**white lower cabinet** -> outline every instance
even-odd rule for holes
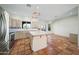
[[[42,35],[38,36],[34,36],[32,40],[32,50],[34,51],[38,51],[39,50],[47,47],[47,40],[46,35]]]

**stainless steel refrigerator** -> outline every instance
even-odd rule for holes
[[[9,51],[9,15],[5,10],[5,8],[4,10],[1,6],[0,9],[0,54],[3,53],[4,55],[4,53]]]

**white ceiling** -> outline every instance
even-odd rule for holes
[[[0,6],[1,6],[5,9],[6,9],[9,14],[13,16],[18,16],[22,18],[24,18],[28,16],[31,17],[32,15],[32,11],[36,9],[37,6],[39,6],[40,15],[39,20],[48,21],[49,20],[53,20],[57,18],[58,17],[59,17],[68,11],[77,6],[79,5],[75,4],[31,4],[31,8],[27,7],[26,4],[1,4]]]

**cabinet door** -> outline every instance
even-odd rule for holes
[[[16,19],[13,19],[13,27],[16,28]]]
[[[21,20],[17,21],[19,22],[19,27],[22,28],[22,21]]]
[[[21,28],[22,26],[22,21],[17,19],[10,19],[9,22],[9,27],[12,28]]]
[[[12,21],[13,20],[9,19],[9,28],[13,27],[12,26]]]
[[[78,46],[78,34],[76,34],[70,33],[70,36],[71,42],[77,46]]]
[[[39,36],[34,36],[32,42],[32,50],[34,51],[38,51],[39,50],[47,47],[47,40],[46,35],[43,35]]]
[[[22,24],[21,20],[17,20],[17,23],[16,24],[17,28],[21,28]]]
[[[15,27],[18,28],[18,24],[19,26],[18,21],[16,18],[15,23]]]

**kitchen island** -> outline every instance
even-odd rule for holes
[[[31,45],[32,49],[34,52],[39,50],[42,49],[46,48],[47,46],[48,39],[47,35],[50,34],[52,34],[52,32],[47,32],[38,30],[36,31],[29,31],[29,33],[30,33],[32,38]]]
[[[47,43],[49,38],[50,38],[50,34],[52,34],[52,32],[48,32],[34,29],[29,29],[31,30],[16,30],[18,31],[13,30],[11,30],[15,32],[15,40],[20,39],[25,39],[26,38],[31,39],[30,44],[31,42],[31,48],[34,52],[47,47]]]

